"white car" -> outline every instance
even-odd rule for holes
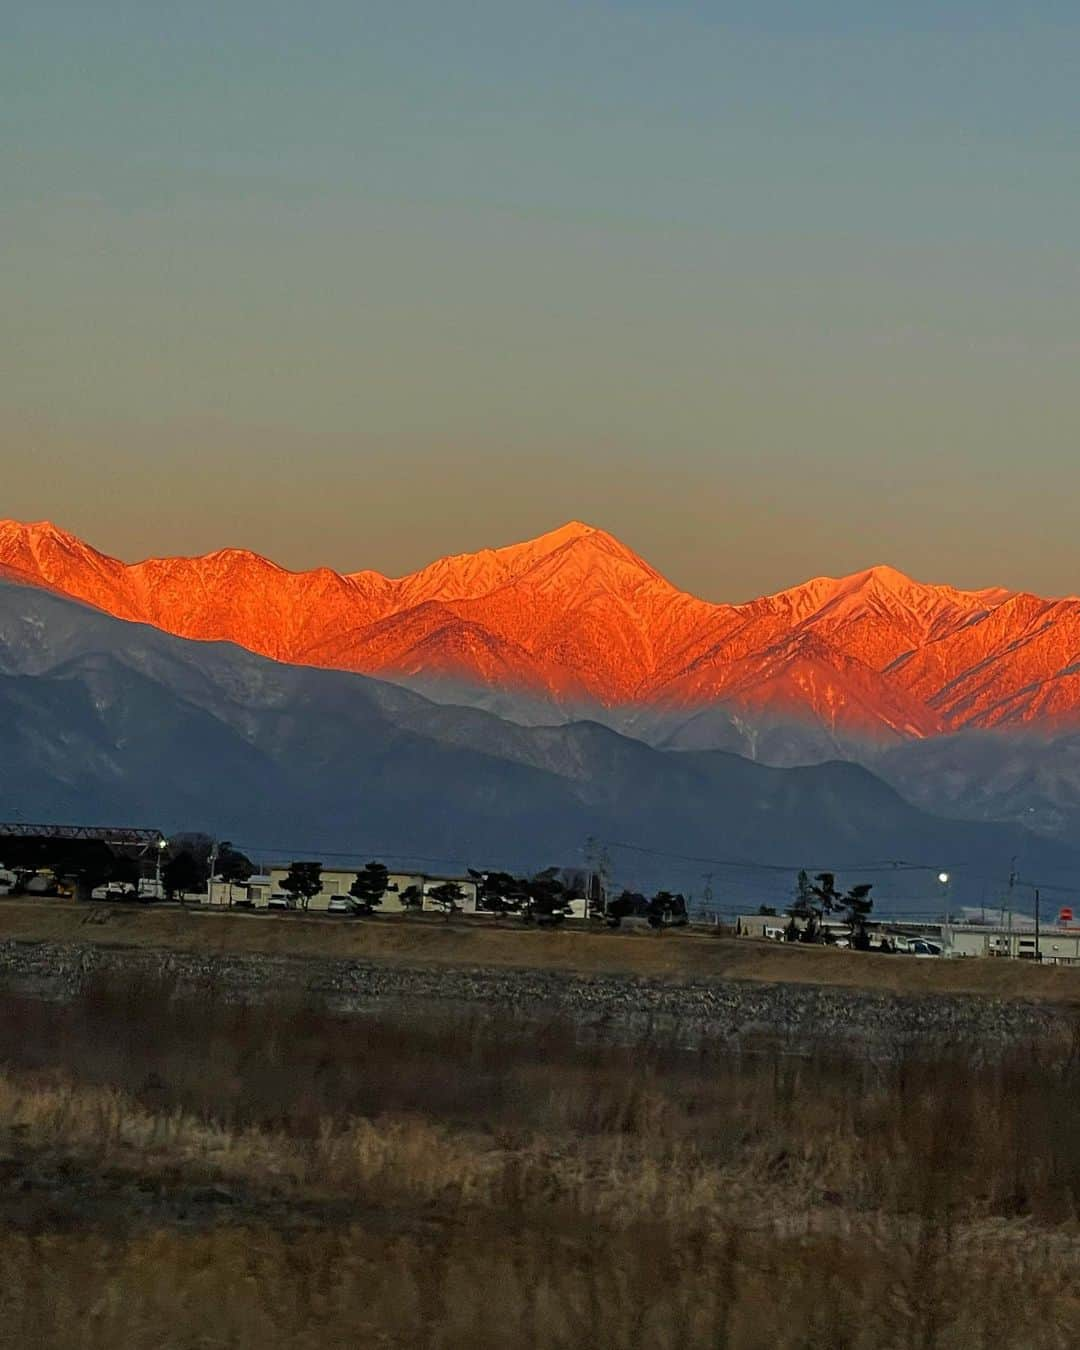
[[[353,899],[348,896],[334,896],[329,899],[327,907],[327,914],[352,916],[357,913],[357,907]]]
[[[270,910],[279,912],[286,911],[291,911],[295,908],[293,900],[287,895],[280,893],[274,893],[270,897],[266,906]]]

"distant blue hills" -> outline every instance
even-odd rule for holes
[[[842,882],[873,881],[881,910],[930,914],[945,904],[935,873],[949,870],[951,905],[996,905],[1013,864],[1048,887],[1080,885],[1080,855],[1059,841],[1037,836],[1014,824],[946,819],[914,806],[866,768],[849,762],[774,769],[726,752],[658,750],[592,721],[526,728],[479,709],[436,704],[411,691],[360,675],[277,663],[232,645],[183,639],[119,619],[31,585],[3,579],[0,589],[0,817],[75,823],[145,823],[167,831],[204,830],[267,857],[309,856],[360,862],[376,855],[397,864],[534,871],[550,864],[583,865],[587,837],[608,843],[616,885],[681,890],[700,899],[708,883],[717,906],[727,910],[786,904],[798,866],[837,871]]]

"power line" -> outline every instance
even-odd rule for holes
[[[874,871],[915,871],[937,873],[946,865],[952,868],[969,867],[970,863],[913,863],[898,859],[875,860],[854,862],[846,861],[834,861],[824,865],[804,863],[766,863],[746,858],[720,858],[685,854],[618,841],[605,840],[606,846],[652,856],[668,858],[693,864],[703,864],[711,866],[789,874],[800,870],[837,872],[843,870]]]
[[[965,861],[914,862],[903,859],[876,859],[856,861],[833,860],[826,864],[767,863],[755,859],[690,855],[631,843],[594,837],[594,842],[604,850],[614,849],[695,866],[789,876],[801,870],[838,872],[927,873],[933,875],[942,870],[956,871],[963,870],[968,878],[998,884],[1000,878],[995,874],[975,870],[975,864]],[[298,857],[317,855],[330,859],[354,860],[364,856],[468,868],[471,862],[465,858],[421,854],[384,849],[378,846],[359,846],[350,850],[330,850],[311,845],[297,846],[268,845],[239,842],[236,846],[251,854]],[[1026,888],[1080,896],[1080,887],[1050,882],[1028,882],[1012,872],[1010,889],[1018,883]],[[619,873],[612,869],[608,872],[609,884],[615,884]],[[492,866],[490,856],[485,865]],[[909,898],[925,900],[925,896]],[[604,858],[606,869],[611,866]]]
[[[270,846],[238,841],[235,846],[249,854],[287,855],[295,859],[319,853],[322,857],[352,860],[365,856],[375,856],[391,859],[401,859],[468,866],[467,860],[459,858],[452,858],[391,851],[372,846],[360,847],[347,851],[334,851],[315,846]]]
[[[705,865],[740,870],[787,874],[796,873],[801,870],[838,872],[851,871],[896,873],[917,872],[936,874],[943,870],[958,871],[963,869],[969,879],[998,884],[999,874],[975,870],[976,864],[966,861],[939,860],[933,863],[913,862],[901,859],[858,861],[831,861],[827,864],[791,863],[765,863],[754,859],[738,858],[721,858],[691,855],[618,841],[604,840],[607,847],[698,865]],[[1010,876],[1010,886],[1019,884],[1030,889],[1038,888],[1080,895],[1080,887],[1058,883],[1034,882],[1021,879],[1014,871]]]

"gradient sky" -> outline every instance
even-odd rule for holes
[[[0,372],[1,515],[51,519],[123,558],[247,545],[290,565],[406,571],[442,553],[513,541],[579,517],[611,529],[683,587],[734,601],[814,575],[889,561],[923,579],[1079,591],[1080,418],[1080,8],[1075,4],[764,0],[743,4],[578,0],[224,0],[7,3],[0,57]]]

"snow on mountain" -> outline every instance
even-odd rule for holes
[[[771,745],[770,724],[785,727],[784,754],[797,754],[800,740],[787,732],[802,725],[809,754],[875,752],[900,740],[932,737],[962,728],[1070,727],[1080,694],[1072,669],[1080,657],[1080,601],[922,584],[883,564],[843,578],[822,578],[742,604],[713,604],[680,591],[625,545],[603,530],[577,520],[528,542],[441,559],[407,577],[389,578],[370,570],[343,575],[324,568],[295,573],[246,550],[227,549],[197,558],[162,558],[124,565],[45,521],[27,525],[0,522],[0,566],[107,612],[189,638],[230,641],[280,661],[378,675],[436,697],[488,707],[527,723],[591,714],[618,728],[647,728],[657,743],[694,744],[714,733],[718,744]]]
[[[718,704],[758,720],[766,713],[788,721],[810,718],[826,731],[838,755],[849,742],[862,738],[872,742],[933,735],[941,730],[940,720],[929,708],[890,686],[878,671],[811,631],[798,631],[793,635],[732,662],[717,661],[711,652],[660,694],[662,703],[687,707]]]
[[[778,770],[723,752],[665,753],[593,722],[526,728],[476,709],[436,704],[392,684],[345,672],[275,662],[232,644],[178,638],[144,624],[122,621],[49,590],[0,580],[0,745],[3,749],[0,814],[104,824],[138,819],[168,830],[205,828],[250,847],[406,860],[438,857],[450,864],[529,869],[578,862],[587,834],[644,848],[618,854],[619,883],[692,889],[701,882],[698,863],[681,873],[674,853],[823,866],[860,858],[923,857],[1001,871],[1018,852],[1049,872],[1076,867],[1074,853],[1015,828],[943,820],[911,806],[873,774],[851,763]],[[783,901],[791,878],[735,868],[724,879],[747,904]],[[895,902],[924,905],[908,883]]]
[[[468,599],[486,595],[515,580],[546,559],[583,540],[613,553],[621,552],[628,558],[634,557],[613,539],[594,527],[576,520],[532,540],[499,548],[484,548],[475,553],[445,557],[396,582],[398,604],[402,607],[432,599],[445,601]]]

